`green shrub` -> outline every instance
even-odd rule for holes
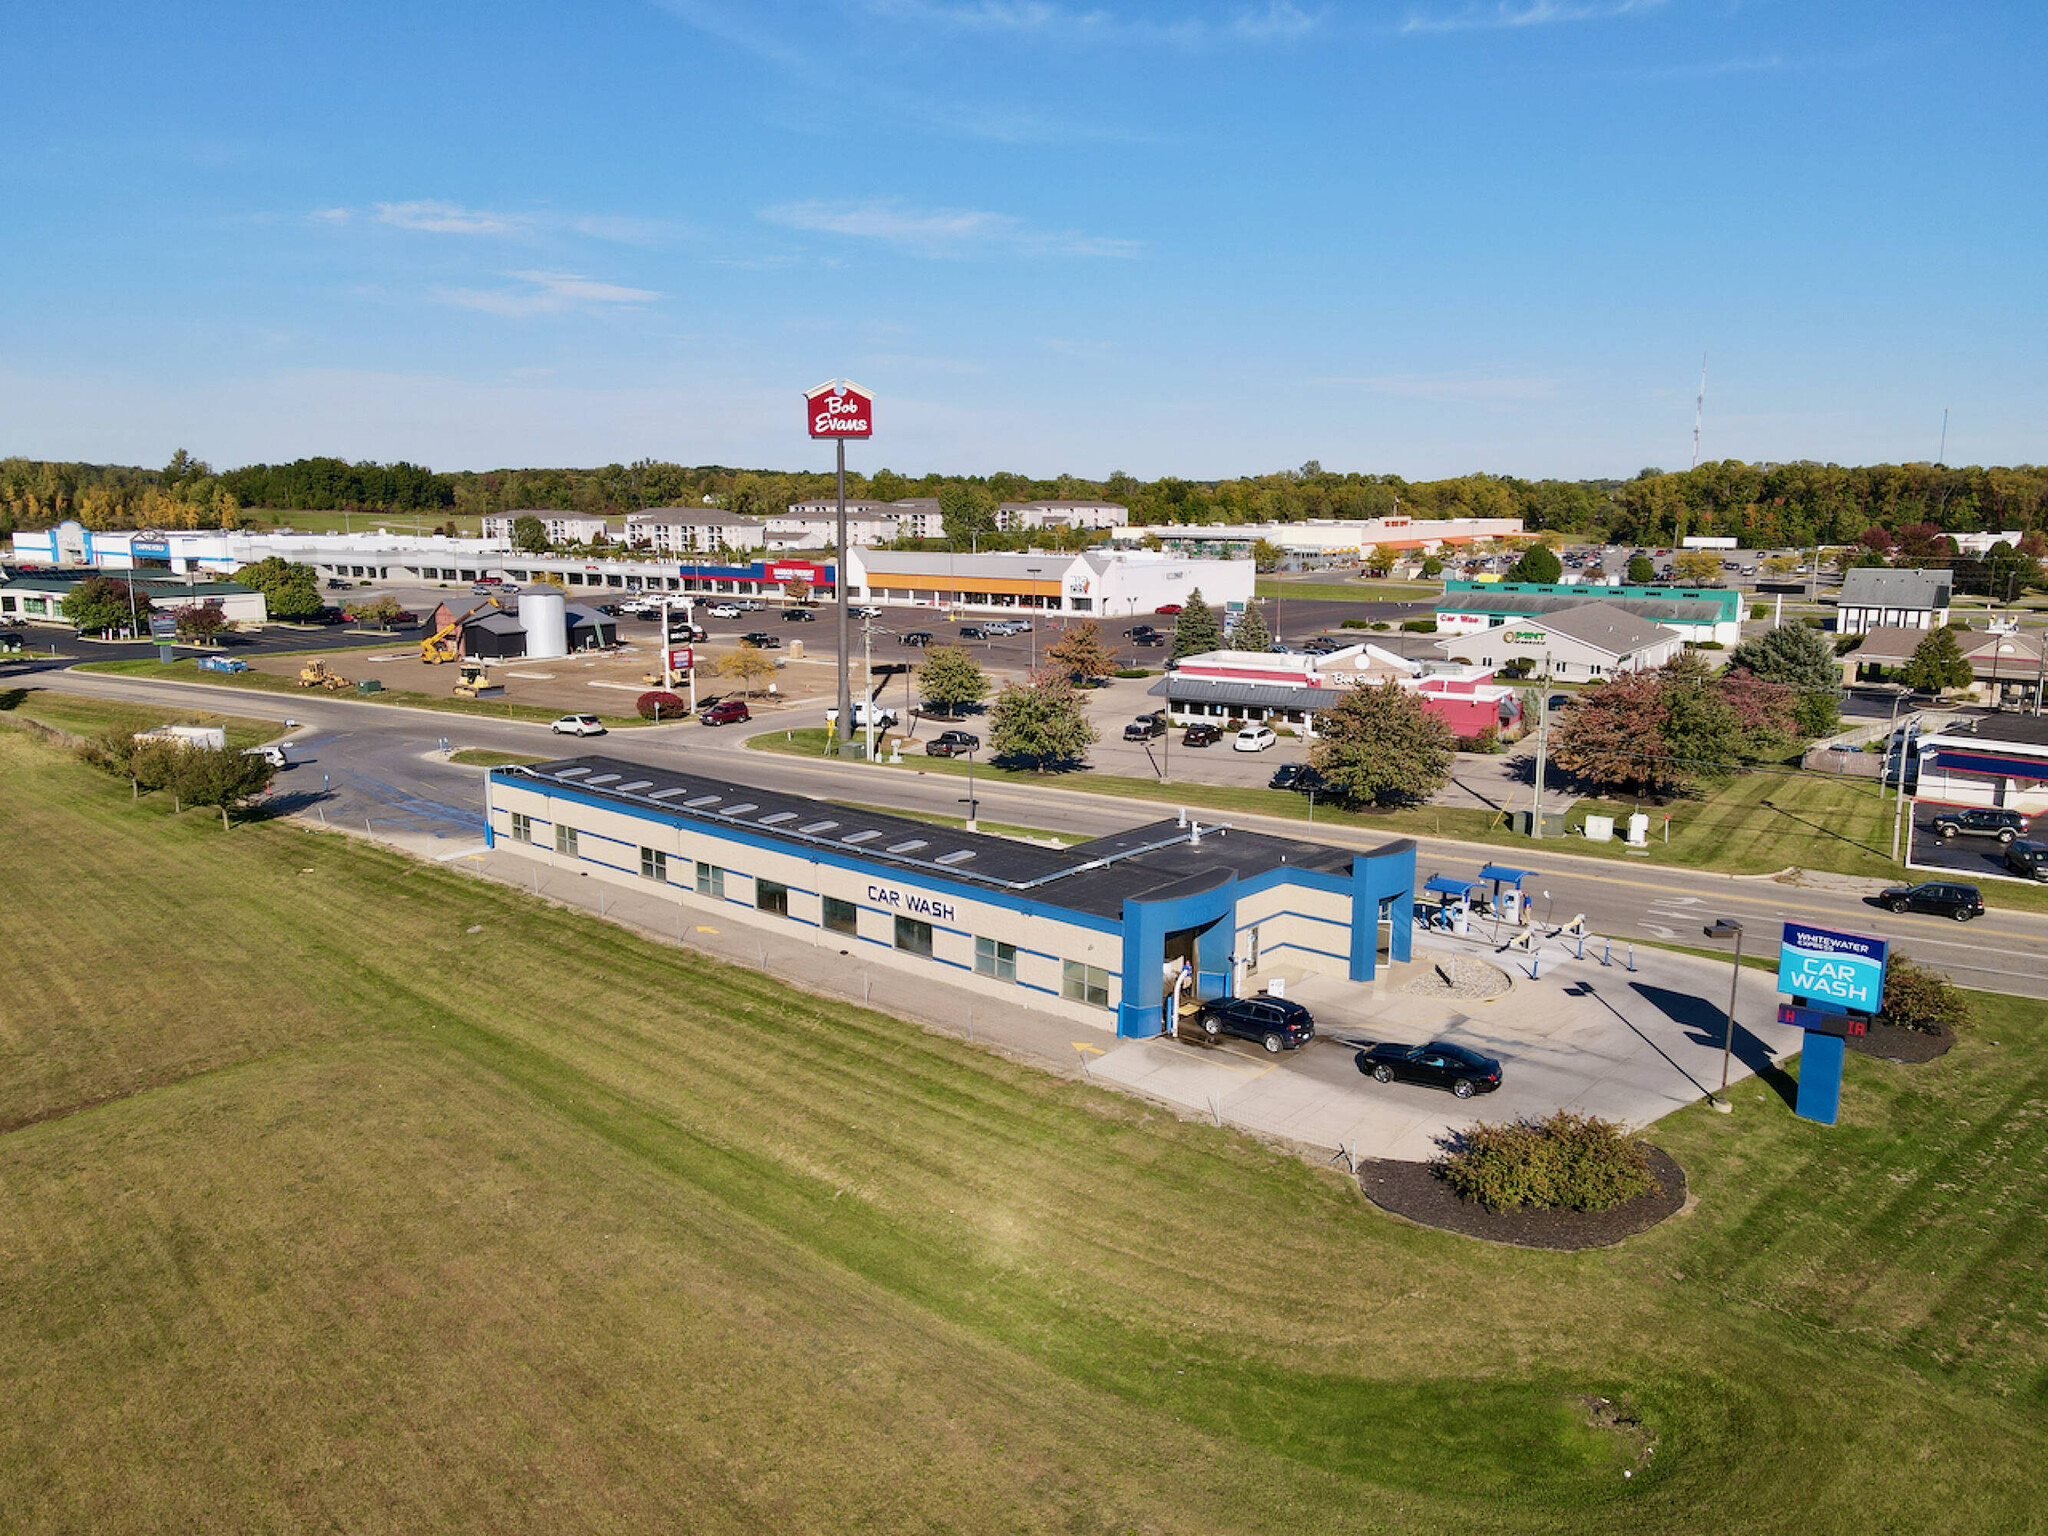
[[[1727,649],[1723,643],[1715,641],[1687,641],[1687,649],[1706,651],[1721,651]]]
[[[1356,618],[1348,618],[1341,621],[1340,627],[1344,629],[1367,629],[1373,626],[1370,621]]]
[[[1371,623],[1369,627],[1375,631],[1387,631],[1391,627],[1388,623],[1380,621],[1376,621]]]
[[[1940,974],[1922,966],[1903,953],[1894,953],[1888,958],[1880,1021],[1924,1033],[1940,1034],[1944,1028],[1960,1031],[1972,1022],[1971,1006],[1966,993]]]
[[[1820,615],[1809,615],[1801,616],[1800,622],[1803,626],[1819,630],[1825,630],[1827,626],[1825,617]]]
[[[1437,633],[1438,625],[1435,619],[1412,619],[1403,621],[1400,626],[1402,631],[1416,633]]]
[[[1455,1148],[1434,1165],[1457,1194],[1497,1212],[1525,1208],[1590,1211],[1607,1209],[1639,1196],[1661,1192],[1644,1147],[1614,1122],[1561,1110],[1544,1120],[1478,1126],[1463,1135]]]
[[[1112,675],[1121,679],[1140,679],[1153,675],[1150,671],[1144,668],[1125,668],[1116,670]]]
[[[1749,620],[1754,621],[1760,621],[1769,617],[1770,610],[1763,604],[1753,604],[1749,611]]]
[[[1457,749],[1462,752],[1482,754],[1498,754],[1502,749],[1501,734],[1497,726],[1487,726],[1474,736],[1458,738]]]

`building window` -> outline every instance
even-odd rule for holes
[[[640,850],[640,872],[644,878],[664,883],[667,881],[667,855],[665,851],[643,847]]]
[[[1108,972],[1105,968],[1068,960],[1062,962],[1063,973],[1062,996],[1068,999],[1080,1001],[1105,1008],[1109,1007]]]
[[[894,946],[897,950],[931,959],[933,952],[932,927],[929,923],[898,915],[894,921]]]
[[[578,833],[576,829],[558,822],[555,829],[555,845],[557,853],[570,857],[578,857]]]
[[[826,895],[823,899],[823,925],[827,930],[857,938],[857,917],[858,909],[853,902]]]
[[[511,827],[510,836],[514,841],[531,844],[532,840],[532,817],[527,813],[512,812],[511,817]]]
[[[724,886],[726,870],[699,860],[694,867],[697,894],[723,899],[725,893]]]
[[[1012,982],[1016,981],[1016,946],[977,935],[975,942],[975,968],[978,974]]]
[[[785,885],[763,879],[756,879],[756,906],[759,911],[787,918],[789,911],[789,888]]]

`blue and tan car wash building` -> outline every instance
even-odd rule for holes
[[[1065,849],[962,830],[601,755],[491,771],[486,798],[492,848],[522,852],[552,867],[673,898],[684,912],[799,930],[856,958],[929,971],[948,980],[1136,1038],[1161,1032],[1172,975],[1189,966],[1201,998],[1261,990],[1262,973],[1281,967],[1370,982],[1383,958],[1409,959],[1416,861],[1412,840],[1392,840],[1366,853],[1172,817]]]

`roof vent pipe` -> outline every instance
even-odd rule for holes
[[[1185,807],[1181,807],[1178,812],[1177,819],[1177,826],[1184,828],[1187,824],[1187,815]]]
[[[1189,842],[1191,847],[1196,847],[1200,845],[1202,829],[1197,821],[1190,826]]]

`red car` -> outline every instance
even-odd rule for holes
[[[1155,610],[1155,614],[1173,616],[1181,613],[1183,605],[1175,603],[1159,605]]]
[[[751,718],[746,702],[736,699],[726,699],[710,705],[700,713],[701,724],[712,726],[746,722]]]

